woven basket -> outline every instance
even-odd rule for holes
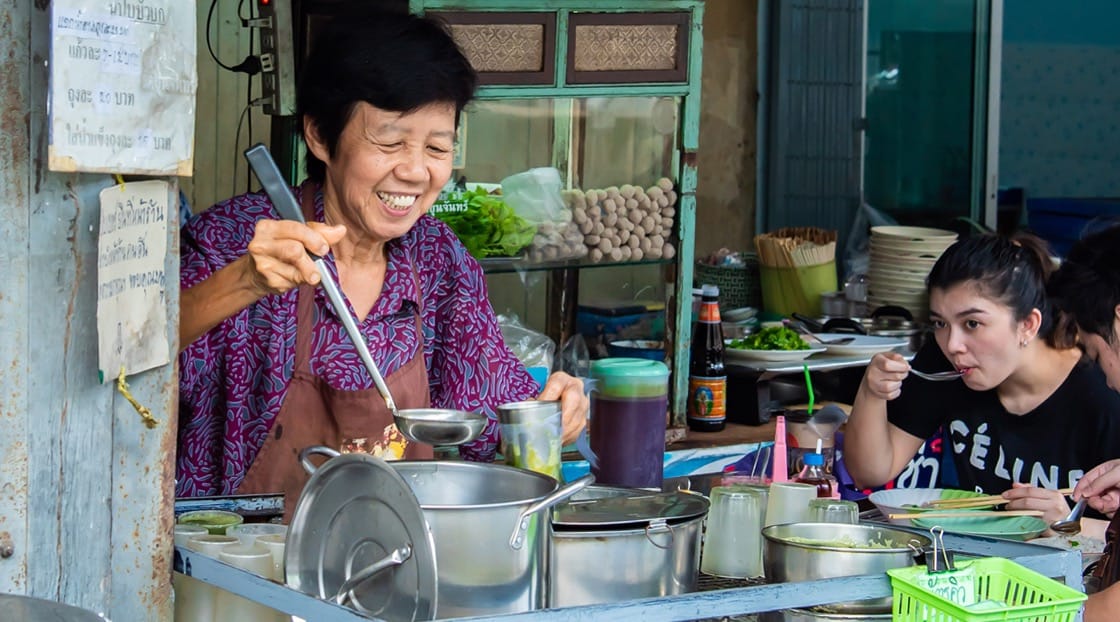
[[[694,287],[706,284],[718,285],[720,294],[720,311],[744,307],[752,307],[759,308],[761,304],[761,289],[757,256],[753,253],[744,253],[745,264],[740,266],[715,266],[696,261],[694,268]]]

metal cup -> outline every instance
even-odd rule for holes
[[[530,400],[503,404],[497,408],[501,437],[501,450],[508,465],[541,473],[561,480],[562,420],[560,402]]]

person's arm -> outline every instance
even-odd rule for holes
[[[1120,459],[1113,459],[1097,466],[1085,474],[1078,482],[1072,495],[1075,500],[1086,498],[1089,506],[1102,513],[1110,516],[1120,508]]]
[[[1120,610],[1120,583],[1112,585],[1105,589],[1089,596],[1086,602],[1083,617],[1083,622],[1113,622],[1117,616],[1116,612]]]
[[[844,459],[846,467],[858,486],[871,487],[883,485],[899,474],[921,446],[923,439],[908,433],[889,422],[887,412],[887,402],[901,396],[902,382],[910,368],[903,357],[895,353],[876,354],[869,364],[860,386],[845,428],[844,445]]]
[[[330,251],[330,245],[340,240],[346,234],[343,226],[329,227],[321,223],[300,224],[295,222],[264,219],[257,222],[253,238],[248,245],[248,252],[220,269],[209,277],[181,292],[180,307],[180,350],[184,349],[223,321],[266,295],[285,292],[302,283],[318,284],[320,278],[313,262],[307,255],[308,250],[322,256]]]

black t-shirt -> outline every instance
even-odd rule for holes
[[[960,488],[998,495],[1016,482],[1052,489],[1071,487],[1089,470],[1106,461],[1120,456],[1120,394],[1110,389],[1101,370],[1090,361],[1084,360],[1076,366],[1055,392],[1032,411],[1021,415],[1009,414],[999,401],[996,390],[973,391],[960,381],[932,382],[909,375],[903,383],[901,396],[888,403],[888,420],[899,428],[919,438],[928,439],[942,423],[947,427],[952,455],[958,472]],[[911,361],[914,368],[931,372],[953,369],[935,342],[930,339]]]

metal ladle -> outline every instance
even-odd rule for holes
[[[484,414],[446,409],[409,409],[399,411],[383,378],[371,355],[367,344],[347,306],[345,299],[322,257],[308,252],[320,275],[320,283],[378,390],[402,433],[412,441],[430,444],[456,445],[475,440],[484,429],[487,418]],[[268,150],[262,143],[245,150],[245,157],[280,215],[285,219],[307,224],[301,209]]]
[[[1067,516],[1067,517],[1051,524],[1049,527],[1054,532],[1065,535],[1075,535],[1081,532],[1081,518],[1087,506],[1087,500],[1083,497],[1075,505]]]

